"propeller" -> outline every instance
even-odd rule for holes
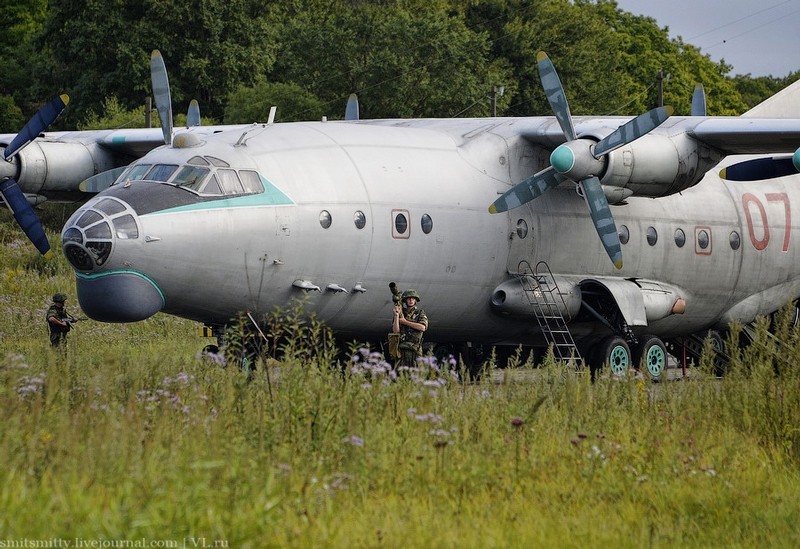
[[[150,64],[152,85],[154,97],[161,124],[165,144],[170,145],[172,141],[172,131],[173,127],[172,114],[171,97],[168,77],[164,61],[160,51],[156,49],[152,51]]]
[[[190,127],[201,126],[201,119],[199,105],[198,101],[195,98],[190,101],[189,107],[187,113],[187,126]]]
[[[8,175],[0,183],[0,195],[25,233],[40,253],[48,259],[52,254],[49,242],[39,219],[14,178]],[[37,111],[3,151],[3,159],[8,163],[26,146],[41,133],[46,130],[65,108],[69,101],[68,95],[64,94],[54,98]]]
[[[691,116],[707,116],[706,99],[703,84],[697,83],[694,89],[691,100]]]
[[[592,139],[577,138],[565,93],[555,68],[546,53],[540,51],[537,55],[537,64],[544,92],[567,141],[551,152],[549,167],[518,183],[498,198],[489,208],[490,213],[504,212],[537,198],[563,181],[570,180],[576,183],[579,192],[585,199],[593,224],[610,259],[617,269],[622,268],[622,251],[615,223],[607,200],[598,176],[604,168],[606,155],[646,134],[664,122],[672,113],[672,107],[660,107],[647,112],[627,122],[596,143]]]
[[[354,92],[349,97],[347,102],[345,116],[345,121],[355,121],[359,120],[359,104],[357,96]]]

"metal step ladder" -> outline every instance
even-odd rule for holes
[[[530,264],[524,260],[518,265],[518,271],[515,275],[519,280],[522,288],[540,327],[542,333],[548,343],[553,349],[553,354],[556,359],[564,363],[573,362],[575,367],[583,366],[583,361],[562,313],[562,306],[564,311],[568,310],[547,262],[541,261],[536,265],[536,271],[532,270]]]

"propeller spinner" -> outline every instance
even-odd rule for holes
[[[40,253],[46,257],[50,257],[51,253],[50,246],[40,221],[14,178],[9,176],[0,181],[0,195],[11,211],[17,222]],[[3,152],[3,159],[9,163],[19,152],[41,133],[46,130],[61,113],[69,102],[69,97],[64,94],[54,98],[35,113],[22,129],[12,140]]]
[[[597,143],[590,139],[577,137],[564,90],[555,68],[546,53],[540,51],[537,55],[537,65],[545,94],[566,139],[565,143],[557,147],[551,154],[549,167],[520,182],[502,195],[488,208],[490,213],[504,212],[533,200],[565,180],[575,181],[586,202],[593,223],[607,253],[616,268],[622,268],[622,257],[621,246],[612,214],[598,177],[605,165],[604,156],[646,134],[664,122],[672,113],[672,107],[660,107],[647,112],[625,123]]]

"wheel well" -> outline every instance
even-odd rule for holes
[[[581,297],[581,307],[577,319],[580,321],[597,322],[613,334],[621,336],[630,342],[631,336],[635,342],[632,332],[627,324],[616,300],[608,289],[601,283],[591,280],[586,280],[580,283]]]

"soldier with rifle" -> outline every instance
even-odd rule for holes
[[[428,318],[424,310],[416,306],[422,300],[416,290],[410,289],[402,292],[399,300],[394,300],[392,332],[390,339],[390,353],[395,360],[395,366],[416,367],[417,358],[423,356],[422,343],[423,333],[428,329]],[[389,285],[395,298],[399,292],[393,283]]]
[[[46,314],[46,318],[49,329],[51,346],[55,348],[59,347],[66,342],[67,334],[73,326],[73,323],[82,320],[69,314],[65,309],[66,295],[62,293],[55,293],[52,298],[53,303],[49,308]]]

